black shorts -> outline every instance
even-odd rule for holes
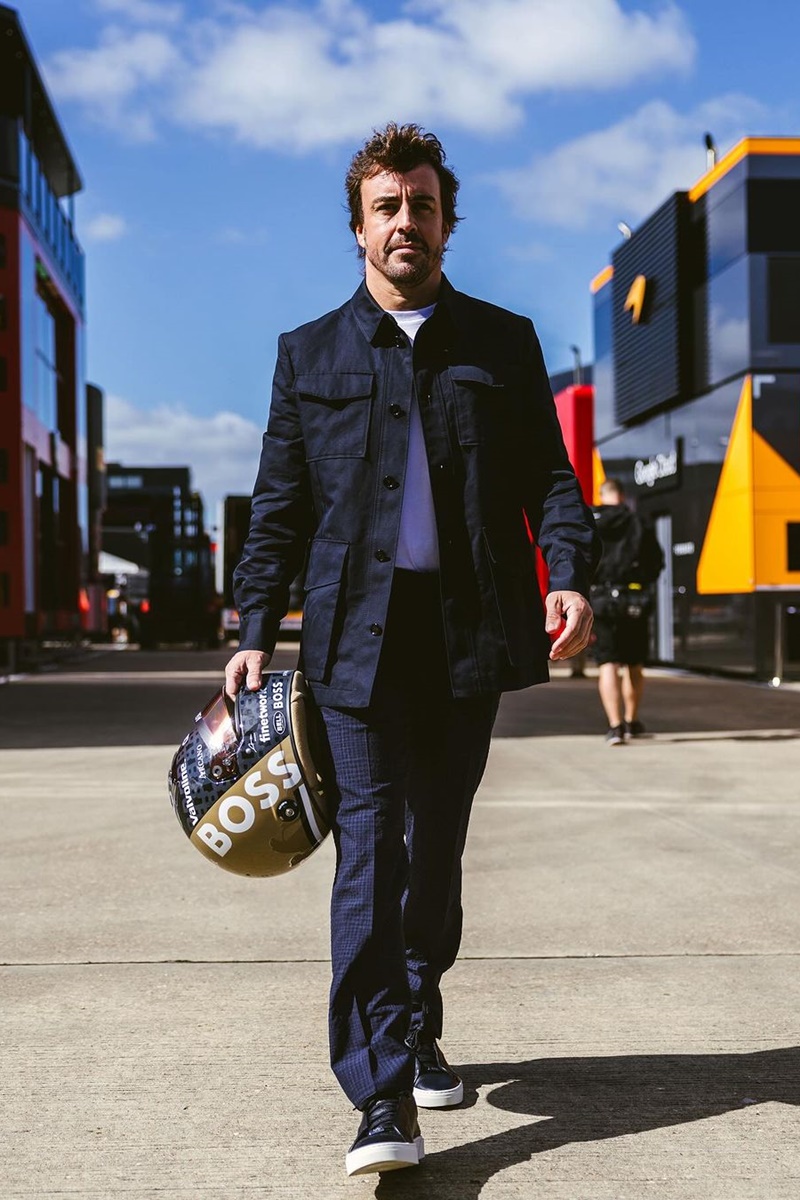
[[[592,647],[592,655],[598,665],[610,662],[628,665],[639,665],[644,663],[648,655],[649,641],[649,622],[647,616],[633,617],[621,615],[614,617],[603,617],[595,616],[594,625],[595,640]]]

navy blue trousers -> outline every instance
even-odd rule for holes
[[[363,1109],[370,1098],[412,1089],[414,1061],[404,1041],[412,1029],[421,1027],[437,1038],[442,1032],[441,978],[457,956],[462,931],[461,864],[472,800],[485,767],[500,695],[494,693],[467,699],[452,698],[442,632],[438,577],[396,571],[377,677],[370,705],[359,709],[322,708],[338,794],[338,807],[333,829],[337,858],[331,905],[332,979],[329,1018],[331,1065],[353,1106]]]

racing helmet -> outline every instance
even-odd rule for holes
[[[175,754],[167,777],[172,808],[189,839],[207,859],[234,873],[249,876],[271,876],[285,873],[306,859],[322,843],[330,829],[329,792],[323,781],[324,742],[319,716],[300,670],[264,673],[260,689],[252,691],[243,686],[232,700],[222,688],[196,716],[194,724]]]

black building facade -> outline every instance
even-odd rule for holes
[[[606,476],[620,477],[632,502],[654,522],[668,563],[659,585],[652,657],[665,662],[748,673],[774,680],[800,676],[800,219],[800,138],[744,138],[687,193],[674,194],[614,252],[611,265],[594,280],[596,483]]]
[[[102,549],[108,553],[143,568],[149,575],[148,591],[134,613],[137,639],[145,646],[165,642],[191,642],[204,645],[217,643],[219,632],[219,607],[216,595],[210,538],[204,531],[203,500],[192,488],[190,467],[123,466],[114,462],[106,466],[106,502],[102,528]]]

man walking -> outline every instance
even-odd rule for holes
[[[603,547],[603,556],[592,593],[595,621],[594,656],[598,664],[599,695],[609,724],[605,739],[608,746],[617,746],[646,732],[638,715],[644,687],[643,663],[648,656],[650,597],[648,585],[655,581],[663,567],[663,553],[653,531],[627,506],[620,480],[608,478],[600,487],[601,506],[594,512]]]
[[[227,666],[226,690],[258,686],[275,644],[291,581],[306,558],[301,664],[324,720],[339,802],[334,824],[337,860],[331,907],[332,971],[329,1032],[332,1069],[363,1120],[345,1162],[350,1175],[414,1165],[424,1154],[416,1107],[452,1107],[463,1098],[463,1085],[438,1046],[443,1020],[441,977],[456,959],[461,933],[461,862],[472,799],[482,775],[501,691],[547,680],[547,659],[566,658],[585,647],[592,627],[588,592],[597,556],[596,534],[565,452],[536,335],[530,321],[457,292],[442,274],[442,257],[455,225],[458,184],[437,138],[416,126],[388,124],[353,157],[346,181],[351,226],[366,267],[364,282],[341,308],[281,337],[268,424],[253,496],[251,528],[235,578],[241,625],[240,649]],[[525,521],[526,515],[550,569],[550,593],[543,613]]]

